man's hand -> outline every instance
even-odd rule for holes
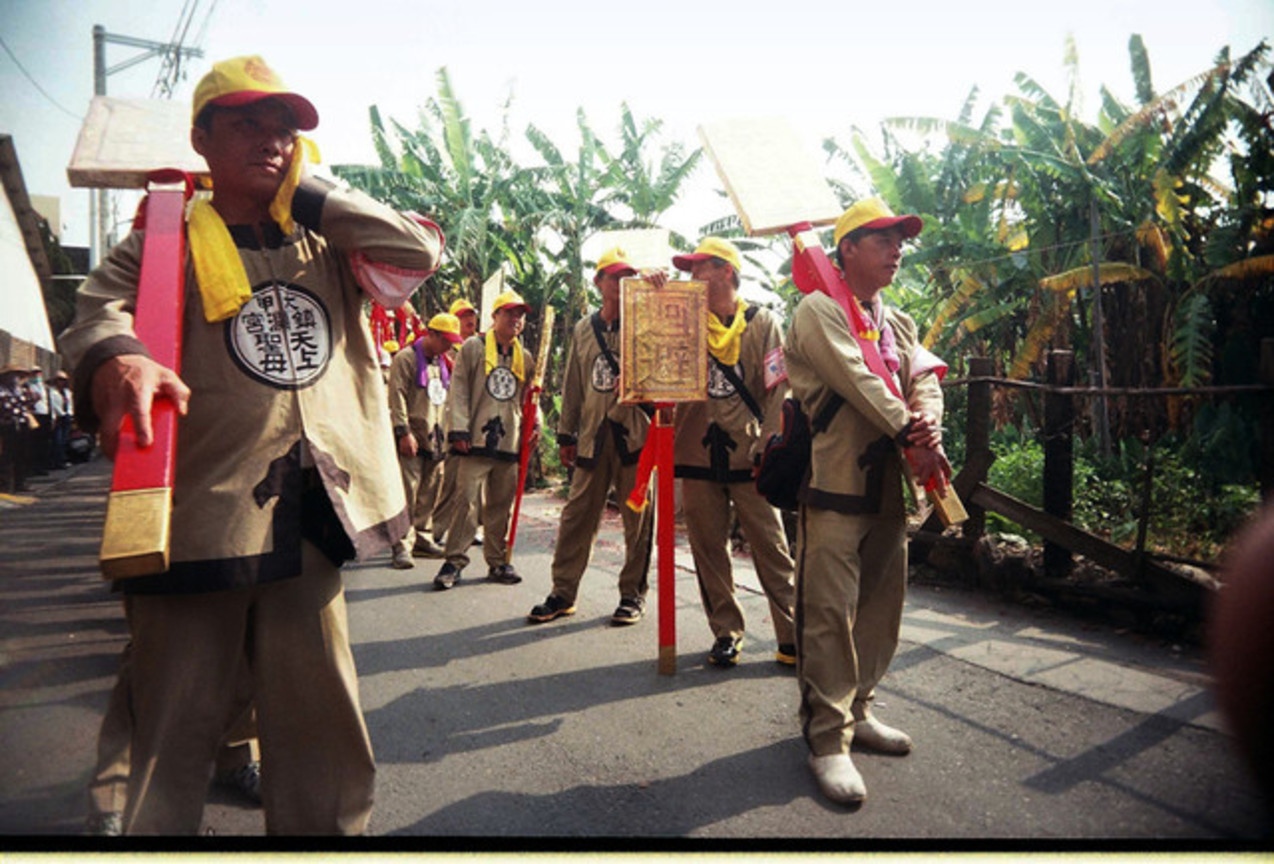
[[[906,448],[905,454],[911,466],[916,482],[923,488],[927,488],[932,483],[939,495],[945,494],[951,472],[951,466],[942,450],[919,447]]]
[[[153,440],[151,409],[156,396],[168,398],[174,402],[180,415],[187,415],[190,390],[175,372],[143,355],[127,354],[114,357],[102,363],[95,372],[91,384],[93,408],[100,421],[102,451],[113,461],[119,444],[120,425],[126,415],[132,417],[138,445],[142,447],[149,446]]]
[[[578,447],[574,444],[565,444],[559,446],[559,455],[561,463],[564,467],[570,468],[575,466],[576,462]]]
[[[414,434],[409,431],[398,439],[398,451],[400,455],[405,458],[414,458],[418,452],[418,445]]]
[[[654,288],[661,289],[667,285],[670,280],[665,272],[661,269],[653,269],[648,271],[641,271],[639,274],[640,277],[650,282]]]
[[[912,412],[911,419],[911,427],[907,436],[908,446],[918,448],[926,448],[932,450],[940,449],[942,444],[942,429],[936,418],[922,412]]]

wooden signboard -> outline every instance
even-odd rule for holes
[[[105,188],[145,188],[147,175],[158,167],[178,169],[192,175],[207,175],[207,164],[190,146],[190,104],[186,101],[131,99],[95,96],[91,102],[66,173],[72,187]]]
[[[708,379],[707,358],[707,306],[706,283],[694,281],[672,281],[660,289],[644,278],[627,277],[621,280],[621,348],[620,401],[624,403],[647,402],[676,403],[706,399]]]
[[[669,242],[670,233],[668,229],[627,229],[623,230],[601,232],[592,236],[585,246],[585,257],[594,261],[606,251],[617,246],[624,250],[629,261],[637,270],[656,269],[667,269],[674,253]],[[592,279],[592,273],[588,272],[588,278]]]
[[[747,118],[717,121],[699,126],[700,138],[724,185],[749,236],[787,233],[790,226],[808,222],[814,227],[833,224],[843,210],[821,172],[819,166],[793,128],[783,118]]]
[[[502,266],[484,282],[479,299],[478,322],[478,330],[485,333],[492,326],[494,305],[496,299],[505,289],[505,274]]]

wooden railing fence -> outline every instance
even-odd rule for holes
[[[1127,600],[1181,612],[1197,612],[1216,582],[1198,573],[1210,565],[1146,551],[1146,533],[1153,502],[1154,447],[1150,447],[1141,491],[1136,542],[1131,550],[1072,525],[1076,400],[1081,397],[1114,396],[1141,398],[1196,396],[1211,398],[1239,394],[1257,394],[1260,398],[1260,453],[1259,480],[1263,501],[1274,502],[1274,338],[1261,342],[1259,385],[1149,389],[1075,387],[1075,359],[1070,351],[1052,351],[1048,358],[1046,384],[993,377],[993,365],[988,358],[969,358],[969,377],[944,383],[944,387],[967,386],[966,459],[952,482],[970,514],[957,537],[945,536],[936,514],[929,517],[911,537],[911,559],[923,563],[936,543],[952,544],[970,549],[984,536],[988,510],[1002,515],[1044,538],[1043,579],[1058,584],[1071,573],[1076,553],[1132,581],[1136,588],[1087,586],[1085,592],[1100,599]],[[995,458],[990,447],[992,387],[1018,388],[1044,392],[1043,435],[1044,455],[1043,508],[1037,508],[986,484],[988,471]],[[1182,563],[1194,564],[1194,569],[1171,566]]]

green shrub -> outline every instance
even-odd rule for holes
[[[1148,550],[1189,557],[1214,558],[1232,535],[1260,505],[1257,484],[1225,482],[1232,465],[1213,473],[1208,461],[1200,459],[1200,442],[1167,437],[1153,445],[1154,460],[1146,543]],[[1076,442],[1073,481],[1073,523],[1084,530],[1130,548],[1136,540],[1146,479],[1148,447],[1136,438],[1117,442],[1110,457],[1101,456],[1095,440]],[[1043,446],[1034,430],[1005,427],[992,436],[991,448],[997,457],[989,472],[988,484],[1036,507],[1042,507],[1044,463]],[[998,514],[987,513],[988,530],[1022,534],[1037,544],[1041,538]]]

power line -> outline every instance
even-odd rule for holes
[[[78,122],[82,119],[80,115],[67,109],[51,96],[27,70],[1,36],[0,44],[19,70],[46,100],[61,111]]]

